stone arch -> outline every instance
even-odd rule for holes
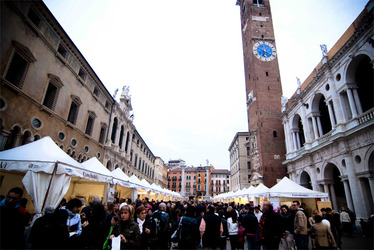
[[[357,90],[359,98],[361,104],[362,112],[365,112],[369,110],[374,107],[374,70],[371,61],[372,59],[368,56],[364,54],[361,54],[352,59],[347,69],[346,74],[346,78],[347,84],[354,84],[357,86]],[[360,106],[357,102],[355,106]]]
[[[118,164],[116,164],[115,167],[115,169],[120,168]]]
[[[341,180],[342,172],[338,167],[338,166],[333,163],[329,163],[324,167],[323,174],[323,175],[325,183],[328,187],[329,196],[332,202],[333,208],[337,211],[339,211],[342,206],[347,207],[347,200],[345,194],[346,194],[343,183]]]
[[[27,130],[25,130],[22,136],[21,140],[20,145],[24,145],[29,143],[33,141],[33,138],[31,132]]]
[[[299,181],[300,185],[306,188],[313,190],[313,186],[312,183],[311,178],[308,172],[304,170],[300,175],[300,177]]]
[[[106,168],[109,170],[113,169],[112,168],[112,164],[110,160],[109,160],[106,165]]]
[[[299,114],[297,114],[293,117],[292,121],[291,126],[292,124],[292,132],[298,133],[297,134],[297,136],[299,140],[300,144],[300,148],[304,146],[306,140],[305,139],[305,135],[303,123],[301,118]]]
[[[321,93],[317,93],[313,99],[312,103],[312,107],[311,109],[313,114],[316,115],[320,122],[316,123],[319,129],[319,136],[322,136],[332,130],[332,126],[329,113],[328,108],[325,101],[325,96]]]
[[[19,145],[19,141],[21,136],[21,128],[18,126],[16,125],[11,129],[10,134],[7,141],[4,149],[6,150],[9,149],[16,147]]]

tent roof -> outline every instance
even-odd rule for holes
[[[269,188],[267,187],[262,183],[261,183],[248,195],[260,196],[265,195],[269,192]]]
[[[286,197],[305,198],[327,198],[328,194],[308,189],[294,182],[285,176],[282,180],[275,185],[269,190],[271,198],[272,197]]]
[[[112,176],[112,172],[107,169],[96,157],[94,157],[82,163],[82,164],[85,168],[94,172],[96,172],[104,175],[111,176]]]
[[[0,160],[13,161],[19,161],[50,162],[54,162],[52,163],[59,162],[64,163],[69,165],[81,167],[81,164],[76,161],[68,155],[60,148],[56,144],[56,143],[48,136],[31,143],[14,148],[4,151],[0,152]]]
[[[0,161],[2,165],[2,169],[11,170],[15,170],[25,172],[29,170],[36,171],[42,171],[48,173],[53,173],[54,163],[58,162],[66,165],[74,167],[83,168],[81,164],[76,161],[68,155],[61,149],[57,146],[55,142],[48,136],[34,142],[11,149],[4,151],[0,152]]]
[[[113,178],[114,177],[120,179],[120,180],[129,181],[129,177],[119,168],[116,168],[116,169],[112,171]]]

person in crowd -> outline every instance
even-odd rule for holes
[[[199,224],[198,226],[197,221],[195,218],[195,209],[193,206],[189,205],[188,204],[185,214],[179,219],[178,224],[181,223],[181,237],[179,241],[178,242],[178,248],[181,249],[196,249],[200,241]]]
[[[228,232],[228,228],[227,221],[224,215],[225,214],[224,209],[220,208],[218,212],[218,216],[221,218],[221,222],[223,226],[223,232],[220,238],[220,250],[226,250],[227,240],[228,236],[229,238]]]
[[[148,229],[150,230],[149,240],[150,239],[149,245],[151,249],[167,249],[169,246],[169,229],[171,229],[171,225],[169,221],[169,215],[166,211],[166,205],[163,201],[159,206],[158,210],[153,213],[152,214],[149,221],[149,225]]]
[[[112,217],[116,216],[118,214],[114,211],[118,210],[118,203],[114,202],[108,202],[106,206],[107,206],[107,210],[106,212],[107,214],[105,220],[106,229],[108,232],[111,226]]]
[[[110,237],[111,241],[115,237],[120,236],[121,245],[120,246],[121,249],[135,249],[140,247],[140,233],[138,224],[134,220],[134,216],[135,210],[132,205],[125,205],[121,207],[119,212],[120,216],[120,221],[113,229],[112,234]]]
[[[62,209],[67,211],[68,213],[68,218],[67,222],[68,230],[70,234],[70,237],[75,236],[73,235],[80,236],[82,232],[81,219],[79,213],[80,210],[82,205],[81,201],[78,199],[71,199],[67,204],[66,206],[61,208]]]
[[[91,213],[91,209],[92,205],[101,203],[101,197],[99,196],[94,196],[90,205],[84,207],[81,212],[86,214],[86,219],[87,217],[88,221],[90,221]],[[85,203],[82,203],[82,207],[84,204]]]
[[[259,230],[258,239],[259,243],[262,247],[263,250],[270,249],[278,249],[280,241],[282,234],[281,229],[279,225],[280,223],[280,219],[279,214],[274,213],[272,204],[268,201],[264,201],[263,206],[261,219],[259,223]]]
[[[23,195],[23,190],[19,187],[15,187],[10,189],[5,199],[4,198],[0,203],[0,249],[19,249],[24,247],[24,234],[25,218],[24,214],[20,210],[20,201]]]
[[[293,230],[296,245],[298,250],[305,249],[309,248],[308,247],[308,233],[307,222],[307,218],[305,214],[300,207],[300,202],[296,200],[293,202],[291,207],[295,214],[294,223],[294,232]]]
[[[119,223],[119,219],[118,215],[116,215],[112,217],[111,222],[111,227],[110,227],[108,235],[105,241],[102,249],[109,249],[107,250],[111,249],[111,241],[110,237],[112,234],[112,232],[115,226]]]
[[[261,209],[260,211],[260,206],[256,206],[255,208],[254,206],[255,212],[256,213],[254,213],[258,221],[259,223],[262,215]]]
[[[256,235],[258,228],[258,221],[255,215],[254,214],[254,208],[249,206],[249,204],[245,205],[247,206],[246,211],[247,209],[248,213],[243,215],[241,221],[243,228],[244,226],[248,250],[257,249]]]
[[[326,225],[322,223],[322,218],[320,215],[316,215],[314,219],[315,219],[315,223],[311,227],[313,248],[316,249],[329,249],[336,248],[336,244],[332,233],[329,227]]]
[[[230,245],[232,250],[237,249],[238,247],[238,227],[239,227],[237,215],[235,209],[232,209],[230,213],[229,211],[227,214],[227,220],[228,232],[230,240]]]
[[[280,225],[282,233],[283,233],[280,244],[280,249],[295,250],[295,246],[293,234],[294,222],[294,215],[289,209],[287,205],[282,205],[280,208]]]
[[[326,214],[325,219],[329,221],[330,225],[330,228],[335,240],[337,247],[337,248],[341,249],[341,227],[340,218],[339,214],[334,213],[332,209],[328,207],[326,209]]]
[[[349,237],[353,237],[353,227],[351,222],[351,218],[349,214],[343,206],[340,215],[340,219],[342,226],[342,232],[348,233]]]
[[[146,222],[147,224],[146,217],[147,213],[146,208],[142,205],[136,208],[136,222],[138,223],[139,227],[140,235],[141,239],[141,243],[140,248],[145,249],[149,248],[148,247],[148,236],[150,233],[149,227],[148,229],[146,226]]]
[[[313,209],[312,216],[308,218],[308,220],[311,227],[314,223],[315,225],[315,216],[320,214],[319,213],[319,212],[316,208],[314,211]]]
[[[91,205],[91,215],[87,226],[83,229],[81,237],[82,248],[91,248],[98,249],[102,247],[105,240],[108,232],[105,224],[105,220],[106,214],[103,204],[99,203],[95,203]]]
[[[216,208],[212,205],[210,205],[206,214],[202,217],[200,226],[199,227],[200,232],[200,236],[202,239],[202,244],[203,248],[219,249],[220,237],[222,236],[223,230],[223,226],[221,220],[218,216],[214,214]]]
[[[66,210],[58,209],[54,210],[53,206],[47,206],[44,211],[44,215],[36,220],[31,228],[29,240],[31,244],[31,249],[66,249],[70,246],[68,245],[69,239],[69,234],[67,226],[68,213]]]

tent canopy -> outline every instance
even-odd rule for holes
[[[68,155],[61,149],[60,149],[50,137],[44,137],[44,138],[28,144],[4,151],[0,152],[0,159],[1,169],[10,171],[13,170],[23,172],[31,171],[36,172],[42,172],[52,174],[54,167],[56,163],[62,164],[66,166],[82,168],[81,164],[76,161]]]
[[[282,180],[272,187],[269,191],[270,197],[285,197],[304,198],[328,198],[328,194],[308,189],[294,182],[285,176]]]

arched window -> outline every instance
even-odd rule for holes
[[[112,130],[111,139],[112,143],[115,143],[117,128],[118,124],[118,120],[117,117],[115,117],[113,123]]]
[[[120,149],[122,149],[123,140],[124,132],[124,127],[122,124],[120,132],[119,145]]]

